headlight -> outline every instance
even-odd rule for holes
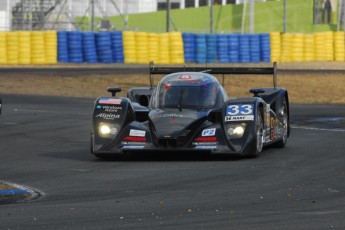
[[[118,128],[113,124],[100,123],[98,128],[99,132],[99,134],[101,137],[105,137],[110,138],[116,136],[118,132]]]
[[[240,138],[243,136],[245,129],[246,124],[244,123],[240,123],[242,124],[231,124],[228,129],[227,132],[231,137]]]

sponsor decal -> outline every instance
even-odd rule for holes
[[[232,121],[243,121],[254,120],[253,110],[254,106],[253,104],[238,104],[234,105],[228,105],[226,111],[225,122]]]
[[[146,142],[146,137],[137,137],[131,136],[127,136],[122,140],[130,142]]]
[[[129,135],[130,136],[141,137],[145,137],[146,131],[140,130],[131,129]]]
[[[183,75],[179,76],[179,79],[184,80],[191,80],[192,78],[192,76],[190,75]]]
[[[199,137],[195,138],[193,142],[192,141],[192,145],[216,145],[218,144],[217,139],[214,135],[213,137]]]
[[[276,124],[277,126],[276,122],[276,119],[273,117],[271,117],[270,122],[270,139],[272,140],[276,139]]]
[[[245,121],[254,120],[254,115],[249,115],[245,116],[226,116],[225,118],[225,122],[232,121]]]
[[[108,120],[112,120],[120,118],[120,115],[118,114],[111,114],[105,113],[101,113],[97,115],[96,114],[96,118],[102,118]]]
[[[216,146],[196,146],[193,148],[198,149],[209,149],[210,150],[215,149],[218,147]]]
[[[198,137],[194,139],[194,141],[199,142],[216,142],[217,140],[218,139],[214,136],[212,137]]]
[[[103,107],[101,105],[97,105],[96,108],[97,109],[101,109]]]
[[[139,146],[124,146],[120,149],[126,150],[127,149],[142,149],[145,147],[143,146],[137,145]]]
[[[202,136],[215,136],[216,130],[216,128],[211,128],[213,129],[206,129],[202,131]]]
[[[107,104],[120,105],[122,100],[123,99],[115,98],[102,98],[97,102],[100,104]]]
[[[197,116],[190,115],[176,114],[163,114],[163,116],[161,117],[166,118],[184,118],[197,119]]]
[[[122,107],[116,106],[108,106],[106,105],[102,107],[105,112],[118,112],[118,110],[122,110]]]

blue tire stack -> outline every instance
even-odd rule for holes
[[[227,35],[223,34],[218,34],[217,37],[217,46],[218,62],[223,63],[227,63],[229,61],[228,50],[228,40]]]
[[[207,63],[215,63],[217,60],[217,35],[212,34],[208,34],[207,36],[206,34],[206,47],[207,45],[206,54],[206,59]]]
[[[122,38],[122,31],[114,31],[116,32],[111,32],[111,46],[112,52],[113,62],[118,63],[124,63],[124,54]]]
[[[249,36],[250,59],[250,62],[255,63],[261,62],[260,61],[260,38],[258,34],[252,34],[250,35]]]
[[[83,59],[82,40],[82,33],[79,31],[70,31],[67,33],[68,41],[69,60],[69,62],[76,63],[83,63]]]
[[[260,57],[262,62],[269,62],[271,61],[270,58],[271,51],[270,46],[270,35],[268,34],[260,34]]]
[[[85,32],[82,34],[82,38],[83,52],[84,62],[89,63],[97,63],[97,55],[95,39],[95,33],[91,32]]]
[[[96,45],[98,60],[98,62],[103,63],[112,63],[113,61],[112,51],[111,46],[111,36],[110,32],[98,32],[100,33],[96,33]]]
[[[199,63],[206,63],[206,35],[204,34],[197,34],[196,37],[195,41],[196,51],[196,62]]]
[[[184,56],[185,62],[189,63],[194,62],[196,62],[196,38],[195,34],[189,33],[184,33],[182,34],[184,49]]]
[[[249,63],[250,61],[250,46],[249,35],[239,35],[239,62],[244,63]]]
[[[58,51],[58,62],[64,63],[65,62],[69,62],[68,47],[68,41],[67,32],[65,31],[60,31],[56,33],[58,34],[57,35]]]
[[[229,62],[232,63],[238,63],[239,61],[239,35],[237,34],[229,34],[228,37],[228,48]]]

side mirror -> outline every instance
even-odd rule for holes
[[[113,97],[115,97],[117,92],[121,92],[121,88],[119,87],[109,87],[106,89],[108,90],[106,91],[111,93]]]
[[[252,96],[257,97],[258,97],[259,94],[265,93],[265,90],[260,88],[253,88],[249,90],[249,92],[255,94]]]
[[[208,114],[207,116],[207,120],[213,123],[216,123],[220,121],[222,116],[222,110],[220,109],[213,109],[215,110],[211,110]]]

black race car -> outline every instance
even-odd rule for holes
[[[289,117],[289,106],[288,93],[286,89],[276,87],[276,67],[254,68],[237,67],[233,68],[211,67],[186,67],[182,68],[172,67],[156,67],[150,64],[150,79],[151,87],[143,88],[133,88],[128,90],[127,97],[116,97],[116,93],[121,91],[120,87],[108,88],[108,92],[112,93],[112,97],[100,97],[95,101],[92,119],[91,144],[91,152],[98,157],[103,157],[130,151],[162,151],[193,151],[214,153],[248,155],[256,158],[262,151],[263,146],[273,144],[279,147],[284,147],[290,134]],[[273,74],[274,88],[259,88],[249,89],[255,96],[247,98],[229,98],[221,84],[212,74],[223,74],[223,84],[224,82],[224,74]],[[158,82],[157,87],[153,87],[153,74],[168,74]]]

